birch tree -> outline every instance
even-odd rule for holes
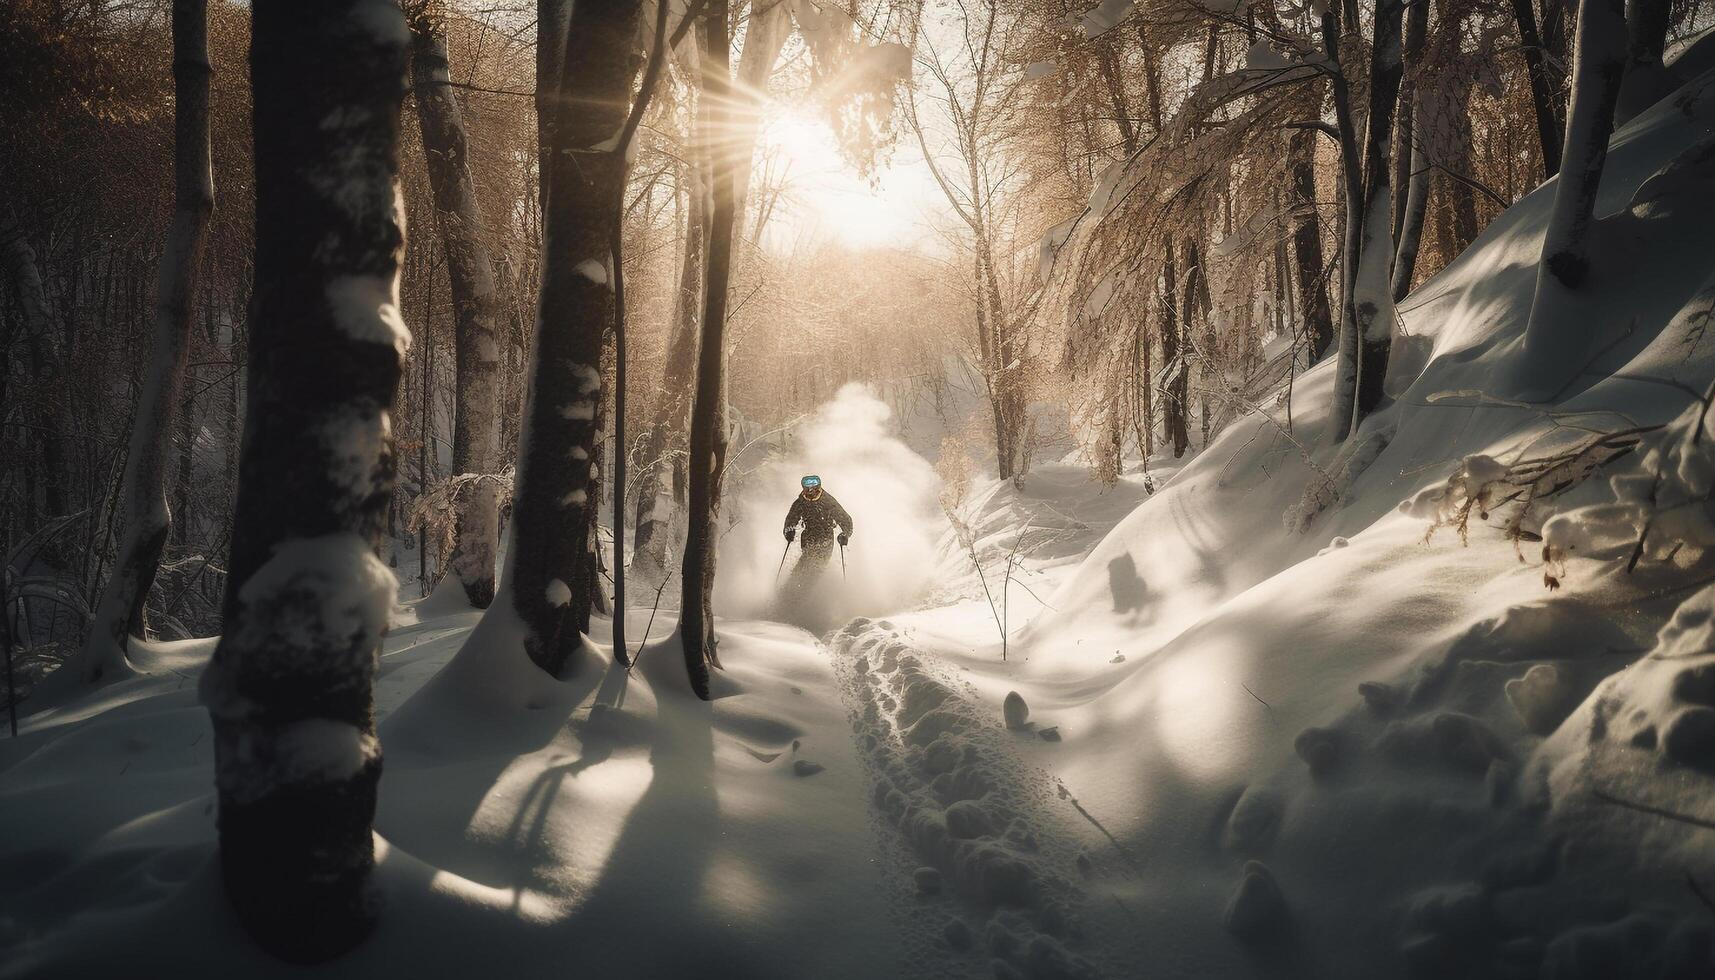
[[[615,309],[609,253],[626,186],[625,159],[615,151],[627,116],[633,80],[641,61],[636,43],[641,11],[640,0],[593,0],[573,5],[554,89],[538,101],[551,116],[544,125],[543,181],[547,185],[544,217],[543,264],[528,398],[519,454],[510,555],[513,606],[526,627],[525,648],[533,662],[557,675],[589,627],[596,582],[594,516],[599,506],[599,400],[603,394],[602,351]],[[558,48],[558,39],[547,35],[541,42]]]
[[[472,607],[486,608],[494,598],[496,553],[499,535],[501,493],[496,475],[502,467],[499,408],[500,308],[489,251],[484,241],[485,224],[472,179],[462,112],[451,87],[444,28],[422,8],[412,17],[412,81],[437,223],[445,253],[454,316],[456,375],[452,444],[453,494],[457,528],[449,563]]]
[[[190,349],[193,309],[214,201],[209,113],[210,72],[206,0],[174,0],[172,11],[174,98],[174,214],[159,267],[149,365],[135,410],[123,481],[123,528],[116,563],[108,580],[83,650],[73,666],[80,681],[93,682],[129,674],[126,650],[129,638],[147,639],[145,607],[167,541],[172,519],[167,500],[167,462],[182,405]]]
[[[258,0],[251,7],[257,236],[246,418],[222,638],[199,685],[214,727],[221,873],[239,920],[262,947],[283,959],[308,963],[332,958],[362,940],[377,919],[372,826],[382,755],[375,733],[372,686],[396,583],[377,555],[396,472],[390,417],[410,337],[400,315],[398,281],[404,237],[397,185],[399,122],[406,81],[408,31],[396,2],[347,0],[306,5],[287,0]]]

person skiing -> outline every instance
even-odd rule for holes
[[[801,593],[815,582],[830,559],[836,542],[842,547],[847,544],[853,531],[853,523],[849,514],[832,495],[824,490],[819,475],[806,475],[801,480],[801,493],[793,502],[786,516],[783,532],[787,543],[792,542],[801,523],[803,530],[799,541],[802,554],[788,581],[788,592]]]

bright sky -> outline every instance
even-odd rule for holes
[[[757,161],[770,149],[778,154],[776,169],[789,164],[785,195],[765,231],[764,244],[775,251],[789,251],[796,242],[834,238],[856,247],[893,246],[938,253],[945,249],[928,221],[947,210],[943,196],[923,164],[914,144],[901,139],[891,163],[878,171],[874,185],[862,178],[840,158],[831,130],[811,107],[783,107],[765,124]]]

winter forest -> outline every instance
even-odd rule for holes
[[[1142,978],[1704,980],[1715,976],[1715,337],[1715,5],[1703,0],[76,0],[0,2],[0,977]]]

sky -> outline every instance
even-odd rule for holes
[[[758,160],[771,150],[778,156],[776,167],[788,166],[786,194],[766,229],[763,244],[774,251],[788,252],[799,242],[834,240],[855,247],[897,247],[941,254],[947,250],[934,225],[946,212],[946,204],[913,143],[902,138],[888,164],[877,170],[873,182],[862,177],[840,157],[832,132],[812,107],[781,104],[769,117],[761,137]]]

